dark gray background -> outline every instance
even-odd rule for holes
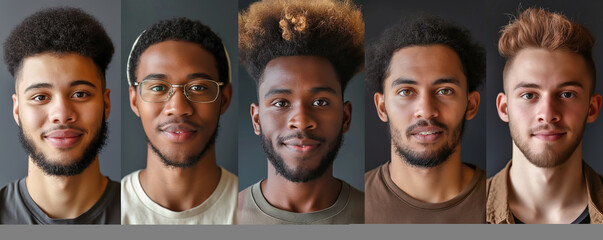
[[[344,142],[334,163],[334,176],[345,181],[356,188],[362,190],[364,189],[364,179],[363,175],[364,169],[363,163],[364,149],[364,106],[363,102],[364,92],[364,74],[357,74],[348,84],[344,93],[344,98],[352,103],[352,120],[350,130],[344,134]],[[242,65],[239,69],[241,82],[240,83],[242,91],[239,92],[240,102],[240,107],[238,112],[239,140],[239,189],[241,190],[267,177],[267,160],[260,144],[260,137],[254,134],[250,113],[250,104],[257,101],[256,85]],[[256,1],[246,0],[239,0],[239,10],[247,9],[250,3]]]
[[[48,1],[38,0],[23,0],[15,1],[1,0],[0,5],[0,41],[4,43],[10,32],[26,17],[43,8],[63,6],[78,7],[95,17],[105,28],[115,47],[115,53],[106,73],[107,88],[111,90],[111,111],[108,119],[109,129],[107,144],[99,156],[101,173],[116,181],[120,179],[121,170],[120,166],[121,162],[121,140],[120,136],[121,124],[120,64],[121,42],[120,33],[121,27],[120,0],[90,1],[66,0],[52,0]],[[0,124],[0,153],[3,157],[0,161],[0,187],[14,180],[25,177],[27,173],[27,157],[18,140],[18,129],[12,114],[12,96],[15,92],[13,79],[2,59],[0,70]],[[4,54],[2,47],[0,54],[3,58]]]
[[[220,126],[216,143],[216,160],[219,165],[236,175],[238,171],[237,166],[237,153],[236,149],[237,139],[237,132],[236,123],[238,103],[238,63],[236,59],[238,55],[237,36],[237,0],[223,0],[219,1],[205,0],[187,1],[183,0],[175,1],[122,0],[122,38],[123,42],[121,74],[122,98],[123,113],[122,118],[124,125],[122,132],[123,147],[122,158],[122,177],[136,170],[146,167],[147,143],[141,121],[132,111],[129,105],[128,88],[126,73],[126,64],[129,52],[135,39],[142,31],[158,21],[178,17],[184,17],[200,21],[211,28],[222,40],[225,44],[231,60],[233,95],[229,108],[220,118]]]
[[[366,28],[365,44],[372,44],[382,33],[386,29],[399,21],[401,17],[406,17],[423,13],[435,15],[451,20],[471,31],[473,38],[487,48],[487,30],[490,25],[484,20],[486,13],[482,10],[489,1],[473,0],[448,1],[444,0],[431,1],[402,1],[372,0],[366,2],[364,7]],[[366,156],[365,169],[368,171],[390,160],[391,155],[389,131],[386,124],[379,119],[375,108],[373,94],[367,92],[365,96],[366,110],[365,114],[366,144]],[[476,115],[472,120],[466,121],[464,134],[462,139],[461,148],[462,161],[474,164],[482,169],[486,169],[486,141],[485,131],[486,109],[493,103],[485,94],[485,86],[478,90],[481,96],[479,109]]]
[[[524,9],[535,6],[542,7],[550,11],[562,13],[572,20],[577,22],[588,28],[596,39],[593,55],[599,78],[595,92],[603,94],[603,83],[600,79],[603,73],[603,41],[603,23],[600,18],[603,7],[603,1],[575,0],[523,1],[496,0],[488,3],[483,9],[488,13],[485,19],[489,26],[486,30],[487,37],[488,65],[488,75],[487,94],[488,102],[486,106],[487,114],[487,174],[489,178],[505,166],[512,156],[512,144],[508,124],[499,119],[495,105],[497,93],[502,92],[502,72],[505,61],[498,53],[497,46],[499,35],[498,31],[509,22],[509,14],[517,15],[519,9]],[[603,173],[603,162],[600,158],[603,154],[603,115],[599,114],[598,120],[593,123],[587,124],[583,140],[583,159],[594,169],[599,173]]]

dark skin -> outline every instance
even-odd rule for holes
[[[347,132],[350,128],[352,107],[351,102],[343,102],[341,85],[331,64],[325,58],[314,56],[288,56],[274,59],[267,64],[258,91],[259,104],[252,104],[250,111],[256,136],[262,134],[272,142],[272,147],[276,154],[280,155],[287,168],[296,171],[310,171],[316,168],[324,157],[340,132]],[[317,178],[304,183],[292,182],[276,172],[274,167],[269,161],[267,178],[261,182],[261,188],[264,196],[271,205],[280,209],[292,212],[304,213],[317,211],[330,207],[335,203],[343,184],[332,176],[332,164],[325,173]],[[285,138],[294,134],[308,134],[324,140],[318,141],[310,137],[294,138]]]
[[[140,117],[146,134],[150,142],[154,144],[162,154],[174,162],[183,162],[188,157],[198,155],[208,143],[212,134],[216,130],[219,116],[225,112],[229,105],[232,93],[231,84],[221,87],[218,98],[213,103],[200,103],[190,102],[183,93],[182,88],[174,88],[174,94],[168,101],[160,103],[144,102],[137,93],[136,88],[130,87],[130,105],[134,113]],[[140,172],[141,184],[146,194],[155,202],[172,211],[183,211],[199,205],[205,201],[213,192],[218,185],[221,173],[215,159],[215,148],[212,143],[197,163],[190,168],[178,168],[166,166],[158,155],[148,145],[147,156],[147,168]],[[152,45],[142,53],[137,71],[137,82],[150,75],[161,76],[161,79],[173,84],[185,84],[196,79],[197,75],[219,82],[215,59],[212,54],[195,43],[169,40]],[[169,133],[161,129],[161,125],[176,120]],[[175,140],[173,135],[183,134]]]

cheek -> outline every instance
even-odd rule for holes
[[[36,128],[40,128],[47,120],[47,112],[44,108],[29,107],[25,106],[27,107],[20,107],[19,110],[19,117],[21,124],[22,127],[25,128],[29,126],[32,126]]]

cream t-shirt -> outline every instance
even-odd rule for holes
[[[141,170],[136,171],[124,177],[121,181],[121,224],[127,225],[128,224],[234,224],[236,220],[238,177],[221,167],[222,174],[218,185],[213,193],[202,203],[194,208],[179,212],[172,211],[161,206],[150,199],[143,189],[140,183],[139,174]]]

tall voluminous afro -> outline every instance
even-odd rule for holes
[[[65,54],[72,53],[76,53],[92,59],[99,69],[104,88],[105,84],[105,74],[107,67],[110,62],[114,52],[114,47],[103,27],[95,18],[78,8],[63,7],[61,8],[50,8],[39,11],[28,17],[12,31],[4,44],[4,59],[12,76],[19,73],[22,64],[24,59],[31,56],[42,53]]]
[[[455,51],[460,58],[467,81],[468,92],[474,91],[484,84],[486,73],[486,55],[484,47],[472,39],[471,34],[468,30],[440,17],[424,14],[410,20],[402,19],[396,24],[385,31],[380,38],[367,49],[366,70],[366,83],[368,90],[372,93],[379,92],[383,92],[383,84],[389,73],[390,61],[394,53],[401,48],[412,46],[425,46],[439,44],[445,45]]]
[[[282,56],[313,55],[326,58],[333,66],[343,89],[354,74],[362,70],[364,61],[364,24],[361,11],[351,1],[327,0],[264,0],[251,4],[248,10],[239,13],[239,60],[259,86],[263,72],[269,61]]]
[[[128,77],[129,85],[132,86],[136,80],[136,70],[142,53],[149,47],[154,44],[170,40],[191,42],[197,44],[204,49],[210,52],[214,57],[216,61],[219,77],[219,81],[228,84],[230,77],[229,62],[226,51],[221,39],[207,26],[198,21],[194,21],[183,17],[167,20],[163,20],[156,23],[141,33],[131,50],[128,62]]]

